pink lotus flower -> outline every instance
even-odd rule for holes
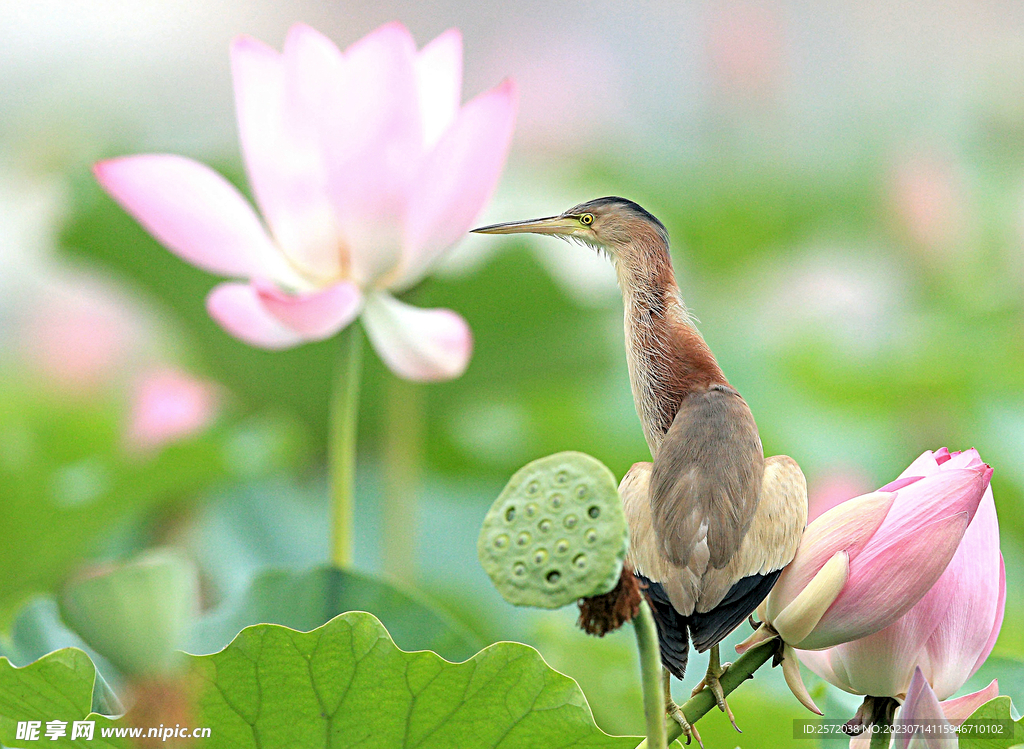
[[[807,527],[795,559],[783,572],[763,606],[766,620],[789,646],[805,649],[821,649],[863,638],[887,627],[909,611],[932,588],[955,556],[987,489],[992,471],[973,450],[952,456],[944,449],[938,453],[926,452],[898,479],[877,492],[846,501],[824,513]],[[994,591],[996,574],[984,586]],[[950,599],[942,598],[943,612]],[[988,619],[986,637],[993,623]]]
[[[993,648],[1002,623],[1006,593],[1005,570],[999,547],[998,523],[991,488],[986,486],[981,502],[953,556],[939,578],[911,609],[884,628],[861,638],[817,652],[797,652],[800,660],[821,677],[850,693],[898,697],[906,694],[916,669],[921,671],[940,701],[949,698],[978,670]],[[974,450],[953,454],[944,449],[936,453],[926,452],[906,470],[898,481],[915,480],[908,488],[966,470],[972,470],[984,465]]]
[[[135,387],[126,439],[129,448],[136,451],[148,452],[200,433],[215,419],[218,410],[219,394],[214,385],[173,369],[158,369],[145,374]]]
[[[515,112],[515,86],[508,80],[460,108],[461,35],[450,29],[418,52],[410,33],[398,23],[385,25],[342,52],[324,36],[304,24],[291,27],[282,54],[247,36],[234,40],[231,55],[241,143],[250,182],[267,228],[235,187],[205,165],[178,156],[159,154],[124,157],[98,163],[93,170],[102,186],[155,237],[185,260],[205,270],[242,280],[218,284],[206,300],[209,313],[227,332],[255,346],[277,350],[332,336],[360,316],[373,345],[392,370],[408,379],[433,380],[459,376],[467,366],[473,342],[466,322],[450,309],[416,309],[391,296],[419,282],[438,258],[468,230],[498,181],[510,142]]]

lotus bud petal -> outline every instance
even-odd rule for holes
[[[793,601],[775,618],[773,625],[785,642],[790,644],[799,645],[814,629],[827,609],[831,606],[848,581],[850,569],[848,552],[839,551],[828,561]]]
[[[945,701],[941,703],[942,712],[947,720],[954,725],[960,725],[976,711],[982,705],[998,697],[999,693],[998,681],[994,679],[984,689],[965,695],[959,698]]]
[[[800,703],[819,716],[823,715],[822,711],[817,707],[806,688],[801,676],[798,659],[792,646],[785,645],[783,654],[782,667],[785,680],[791,691]]]
[[[927,682],[919,666],[915,672],[908,689],[907,695],[896,720],[896,738],[895,749],[947,749],[956,743],[955,735],[944,715],[936,695]],[[923,725],[931,730],[913,730],[910,726]]]
[[[735,646],[736,652],[740,654],[744,653],[748,650],[766,641],[778,636],[778,633],[766,624],[762,623],[748,638]]]

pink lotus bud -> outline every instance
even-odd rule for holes
[[[884,628],[868,635],[818,652],[799,652],[800,660],[823,678],[849,692],[866,695],[899,697],[906,693],[916,669],[920,670],[940,701],[952,696],[982,664],[994,646],[1002,622],[1006,594],[1005,569],[999,548],[998,525],[992,492],[987,483],[988,470],[980,504],[949,563],[933,585],[909,610]],[[929,480],[983,465],[975,452],[971,451],[951,455],[946,451],[924,455],[906,473],[922,473],[924,478],[897,492],[897,496]]]
[[[148,373],[136,384],[126,439],[129,448],[138,451],[151,451],[170,443],[198,434],[212,422],[216,415],[219,400],[216,387],[210,383],[199,380],[179,371],[165,369]]]
[[[766,602],[765,616],[787,644],[804,649],[821,649],[862,638],[890,625],[912,608],[936,582],[952,560],[987,488],[992,471],[973,450],[952,456],[946,451],[924,454],[898,479],[877,492],[843,502],[820,516],[808,526],[794,561],[784,570]]]

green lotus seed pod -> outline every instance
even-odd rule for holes
[[[521,469],[513,476],[486,516],[478,542],[478,553],[482,565],[503,597],[512,604],[553,609],[568,605],[580,598],[608,593],[617,585],[628,544],[628,532],[614,476],[599,460],[579,452],[563,452],[534,461]]]

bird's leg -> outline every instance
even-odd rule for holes
[[[691,737],[695,739],[700,749],[704,749],[701,738],[695,726],[690,724],[686,719],[681,709],[673,700],[671,694],[671,672],[667,669],[663,669],[664,683],[664,690],[666,714],[672,719],[679,724],[686,738],[686,744],[690,743]]]
[[[692,691],[693,697],[704,689],[709,688],[714,696],[718,707],[726,714],[735,729],[742,733],[736,724],[734,716],[725,698],[724,692],[719,678],[726,673],[730,663],[720,665],[719,645],[713,645],[710,651],[709,664],[705,676]]]

